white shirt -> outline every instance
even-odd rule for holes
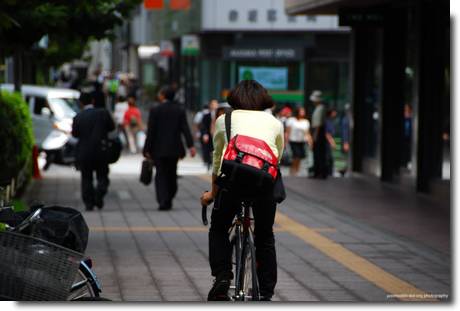
[[[127,102],[117,102],[119,103],[115,104],[113,115],[114,115],[114,118],[117,124],[123,124],[124,116],[129,106]]]
[[[306,142],[306,133],[309,131],[310,127],[310,122],[306,119],[300,119],[300,120],[294,117],[292,117],[287,120],[286,126],[291,129],[290,130],[289,141],[294,142]]]

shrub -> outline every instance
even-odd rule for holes
[[[0,181],[7,181],[16,177],[25,165],[29,164],[31,168],[32,150],[34,142],[32,123],[28,106],[19,93],[11,93],[4,91],[0,91]]]

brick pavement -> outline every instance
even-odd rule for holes
[[[112,174],[110,190],[106,199],[106,207],[101,211],[83,212],[91,230],[87,252],[94,260],[94,268],[103,286],[103,296],[113,300],[132,301],[204,301],[212,281],[208,264],[207,233],[201,223],[198,196],[210,186],[205,179],[195,176],[185,176],[179,179],[179,189],[172,212],[161,212],[157,210],[153,186],[146,187],[138,182],[138,175],[123,173]],[[347,215],[307,197],[298,191],[288,191],[288,198],[279,208],[279,212],[300,225],[312,229],[330,242],[342,247],[356,256],[426,293],[451,295],[451,262],[449,256],[415,241],[382,230],[364,219]],[[366,278],[330,257],[321,246],[313,246],[283,229],[282,224],[276,223],[276,236],[279,277],[274,301],[334,301],[377,302],[398,301],[398,298],[389,298],[383,282],[376,284],[371,280],[373,276]],[[49,204],[59,204],[84,210],[80,201],[79,174],[68,168],[53,167],[44,174],[44,179],[32,183],[25,196],[26,201],[41,200]]]

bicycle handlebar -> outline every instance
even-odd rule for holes
[[[203,225],[207,226],[208,225],[207,212],[207,207],[206,205],[202,205],[202,219]]]

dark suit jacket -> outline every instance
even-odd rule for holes
[[[109,112],[103,108],[91,108],[83,110],[76,115],[73,121],[72,131],[72,135],[78,139],[76,154],[76,160],[79,165],[83,165],[89,163],[96,163],[101,161],[100,154],[100,148],[102,139],[106,139],[109,132],[114,130],[115,126],[114,122]]]
[[[185,110],[176,103],[167,101],[151,109],[149,114],[147,135],[144,147],[144,153],[147,152],[154,158],[165,157],[176,157],[181,158],[185,156],[185,150],[182,138],[183,135],[184,137],[188,148],[193,147],[193,139],[187,122]]]

